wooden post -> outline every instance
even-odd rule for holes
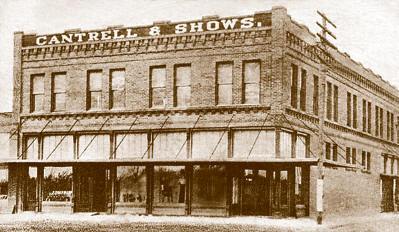
[[[293,167],[289,167],[288,172],[288,212],[289,216],[295,216],[296,214],[295,194],[295,166],[291,166]]]
[[[267,201],[266,205],[267,209],[266,210],[266,214],[267,216],[271,216],[272,201],[271,180],[273,172],[271,169],[267,169],[266,174],[266,190],[265,192]]]
[[[192,192],[193,190],[192,186],[193,172],[193,167],[192,165],[188,165],[184,168],[186,168],[185,174],[186,184],[185,188],[186,195],[185,193],[186,203],[185,214],[187,215],[191,215],[192,196]]]
[[[71,209],[73,213],[77,212],[78,194],[79,190],[80,192],[79,185],[78,179],[79,181],[78,175],[79,175],[77,166],[73,166],[72,169],[73,169],[72,182],[72,190],[73,188],[72,195],[72,209]]]
[[[42,204],[43,198],[42,194],[43,176],[44,169],[43,166],[38,166],[37,168],[37,172],[36,189],[36,200],[37,204],[36,211],[38,212],[42,212]]]
[[[115,188],[116,174],[117,168],[116,166],[113,166],[109,167],[110,174],[109,176],[109,180],[107,180],[109,186],[107,186],[107,191],[110,196],[110,198],[107,197],[108,211],[108,213],[113,214],[115,211],[115,194],[116,196]]]
[[[154,179],[154,166],[152,165],[147,165],[146,168],[147,185],[146,188],[147,192],[146,211],[147,214],[152,214],[153,203],[153,199]]]

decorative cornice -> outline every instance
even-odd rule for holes
[[[30,114],[25,114],[21,115],[21,119],[26,120],[62,120],[79,119],[83,118],[87,119],[94,118],[105,117],[124,118],[134,116],[154,116],[185,115],[202,115],[221,114],[244,113],[250,113],[265,112],[270,110],[270,106],[248,105],[236,105],[232,106],[221,106],[199,107],[190,107],[186,109],[178,109],[174,108],[170,109],[144,109],[129,111],[116,111],[112,110],[104,111],[96,111],[74,112],[56,112],[52,113]]]
[[[330,69],[333,72],[348,79],[349,80],[363,87],[379,94],[396,103],[399,103],[399,97],[392,94],[384,88],[349,68],[332,57],[328,52],[324,51],[316,46],[313,46],[307,43],[292,33],[287,31],[286,35],[286,39],[288,47],[302,54],[318,64],[324,62]]]
[[[377,142],[392,146],[397,147],[399,148],[399,144],[394,143],[394,142],[373,136],[370,134],[360,131],[355,130],[351,128],[334,123],[333,122],[325,121],[324,126],[337,131],[346,133],[350,134],[367,139]],[[319,120],[317,117],[307,114],[298,111],[293,109],[287,108],[286,111],[287,114],[301,120],[307,121],[315,124],[319,122]]]
[[[240,29],[228,31],[206,32],[191,34],[169,35],[155,37],[150,37],[138,38],[127,40],[122,40],[104,41],[81,43],[41,46],[36,46],[26,47],[22,49],[22,55],[23,61],[33,61],[57,59],[67,59],[83,57],[111,55],[136,54],[183,50],[207,48],[224,47],[260,44],[258,45],[270,43],[268,39],[271,35],[271,27],[247,29]]]

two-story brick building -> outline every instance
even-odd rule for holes
[[[285,8],[276,7],[271,10],[241,17],[220,18],[216,16],[205,17],[201,20],[175,23],[157,22],[149,26],[127,28],[122,26],[90,31],[72,30],[53,35],[15,33],[14,62],[14,107],[11,115],[14,132],[7,141],[13,146],[12,158],[1,161],[8,173],[8,205],[2,212],[98,212],[167,215],[194,215],[227,216],[234,215],[313,216],[322,210],[326,216],[361,213],[366,210],[375,212],[397,210],[395,184],[398,173],[398,115],[399,91],[345,54],[333,49],[323,47],[309,30],[291,19]]]

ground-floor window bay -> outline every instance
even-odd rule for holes
[[[182,163],[175,165],[168,163],[145,162],[139,165],[93,162],[75,164],[71,166],[61,166],[32,165],[19,167],[23,178],[18,182],[21,199],[24,211],[49,212],[92,212],[167,215],[193,215],[216,216],[245,215],[266,215],[283,217],[294,216],[307,216],[309,211],[309,195],[310,163],[297,164],[289,163],[209,163]]]

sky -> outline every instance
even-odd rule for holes
[[[220,0],[216,1],[208,0],[197,1],[193,0],[120,0],[116,1],[108,0],[0,0],[0,111],[12,111],[13,33],[17,31],[41,34],[60,33],[67,29],[81,28],[82,30],[99,29],[114,25],[135,26],[151,24],[155,21],[184,21],[200,19],[204,16],[217,15],[221,17],[247,15],[260,11],[270,10],[274,6],[285,6],[293,19],[309,27],[312,32],[319,32],[316,22],[321,20],[316,11],[318,10],[324,13],[336,24],[337,28],[331,28],[338,40],[333,41],[340,51],[348,53],[353,59],[369,68],[399,89],[399,67],[397,59],[399,59],[399,47],[397,43],[399,39],[399,1],[369,0],[246,0]]]

